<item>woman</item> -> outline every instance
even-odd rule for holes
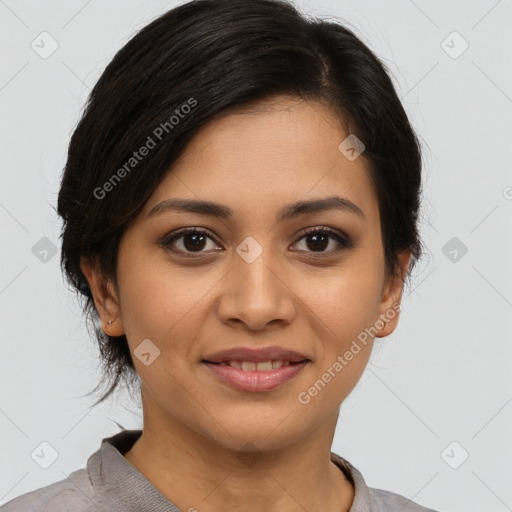
[[[251,511],[430,511],[398,494],[368,488],[359,470],[330,450],[341,404],[356,385],[369,359],[374,338],[390,335],[397,325],[404,282],[422,252],[417,227],[421,181],[421,148],[383,65],[353,33],[337,23],[307,19],[287,3],[276,0],[198,0],[172,9],[144,28],[119,51],[96,84],[82,118],[72,137],[57,206],[63,221],[62,267],[69,281],[85,299],[84,308],[100,324],[98,340],[110,387],[96,404],[106,399],[123,380],[141,388],[144,430],[123,431],[103,441],[84,467],[63,480],[19,497],[6,504],[1,510],[218,511],[228,509]]]

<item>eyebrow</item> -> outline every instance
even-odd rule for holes
[[[362,209],[349,199],[338,196],[329,197],[296,202],[286,206],[278,212],[277,218],[277,222],[279,222],[303,215],[321,211],[331,210],[335,209],[353,214],[366,221],[366,217]],[[203,200],[196,200],[176,198],[171,198],[158,203],[148,212],[147,219],[169,211],[187,212],[216,217],[223,219],[228,219],[233,216],[233,210],[226,206],[214,202]]]

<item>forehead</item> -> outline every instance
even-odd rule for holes
[[[351,162],[338,148],[349,134],[344,131],[340,121],[328,107],[318,102],[281,98],[222,116],[205,125],[192,140],[186,150],[154,192],[144,209],[145,215],[159,202],[172,197],[213,200],[226,205],[235,210],[251,212],[275,211],[282,205],[310,197],[316,198],[335,194],[350,199],[370,215],[377,205],[377,201],[364,154]]]

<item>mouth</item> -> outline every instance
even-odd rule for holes
[[[202,361],[214,363],[229,363],[233,362],[248,363],[255,363],[282,362],[283,364],[287,362],[294,363],[301,362],[309,358],[306,355],[286,348],[274,345],[275,346],[259,347],[259,348],[248,346],[239,346],[217,352],[204,357]],[[246,365],[249,370],[251,367]]]
[[[244,371],[254,371],[265,372],[275,370],[284,367],[310,361],[310,360],[306,358],[298,361],[284,360],[251,361],[233,360],[215,362],[204,360],[201,362],[223,366],[227,366]]]
[[[254,392],[270,391],[287,383],[300,374],[305,367],[312,361],[306,358],[299,361],[281,360],[252,361],[234,360],[215,362],[204,360],[200,361],[213,373],[217,380],[230,387],[239,391]]]

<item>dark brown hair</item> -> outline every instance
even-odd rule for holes
[[[71,138],[58,199],[58,213],[63,219],[61,267],[69,282],[83,300],[83,307],[98,340],[103,367],[103,381],[108,380],[108,389],[94,405],[104,401],[122,381],[133,384],[138,380],[125,336],[111,337],[103,333],[87,281],[80,268],[80,257],[93,257],[108,278],[116,284],[116,266],[119,242],[129,224],[139,213],[150,196],[199,129],[212,120],[233,110],[257,104],[262,100],[283,94],[306,100],[321,100],[335,112],[349,133],[355,134],[365,145],[364,156],[369,164],[379,203],[386,268],[389,273],[399,271],[397,255],[401,250],[411,250],[413,266],[422,251],[417,227],[421,182],[421,156],[420,145],[384,65],[353,32],[338,22],[307,18],[285,0],[194,0],[166,12],[139,31],[115,56],[106,68],[90,94],[81,118]],[[150,143],[150,138],[155,144],[143,159],[135,159],[133,152]]]

